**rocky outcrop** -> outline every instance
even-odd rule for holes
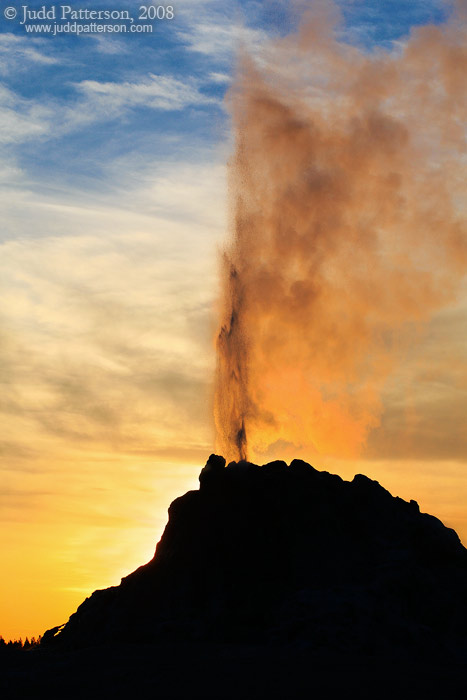
[[[374,653],[465,653],[467,646],[467,553],[455,532],[430,515],[420,513],[417,503],[394,497],[377,482],[359,474],[350,483],[299,460],[272,462],[261,467],[247,462],[226,464],[223,458],[212,454],[200,475],[200,488],[174,500],[169,509],[169,520],[152,561],[121,580],[121,585],[93,593],[48,643],[68,648],[113,642],[176,640],[240,641],[306,645],[313,649]]]

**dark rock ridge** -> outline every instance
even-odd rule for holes
[[[455,532],[430,515],[420,513],[416,501],[404,502],[364,475],[357,475],[350,483],[299,460],[272,462],[261,467],[247,462],[225,464],[224,458],[212,454],[200,475],[200,488],[174,500],[169,509],[169,520],[152,560],[123,579],[120,585],[95,592],[83,602],[64,627],[48,635],[48,643],[64,648],[121,642],[150,642],[168,640],[296,644],[301,648],[375,654],[428,652],[461,655],[467,651],[467,553]]]

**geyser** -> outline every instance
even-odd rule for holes
[[[230,162],[231,236],[222,261],[222,316],[220,324],[215,409],[218,449],[230,459],[244,459],[248,455],[272,455],[275,442],[307,447],[307,452],[345,456],[358,453],[372,428],[380,423],[382,385],[400,360],[403,348],[413,339],[413,328],[455,299],[467,263],[465,220],[460,204],[465,146],[467,50],[465,18],[460,14],[443,25],[416,27],[407,41],[390,50],[364,51],[337,39],[338,15],[332,3],[316,3],[317,10],[306,13],[297,34],[270,43],[256,56],[243,55],[228,99],[235,131],[235,149]]]

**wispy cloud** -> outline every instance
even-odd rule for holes
[[[50,42],[34,38],[18,36],[11,33],[0,33],[0,73],[6,74],[15,71],[23,72],[29,70],[31,63],[37,65],[48,66],[53,65],[59,62],[57,58],[50,54]]]
[[[24,98],[5,86],[0,86],[0,143],[7,144],[21,143],[26,139],[53,139],[72,132],[76,132],[90,124],[115,120],[132,110],[147,109],[158,111],[181,111],[189,107],[218,104],[219,100],[201,93],[201,84],[194,81],[182,81],[169,76],[150,74],[147,78],[133,82],[101,82],[93,80],[84,80],[74,85],[78,96],[75,100],[55,98]]]
[[[105,35],[98,34],[96,35],[90,35],[89,40],[95,43],[98,51],[103,54],[117,56],[115,55],[128,54],[129,52],[129,47],[123,41],[115,39]]]
[[[10,192],[3,225],[15,235],[0,246],[3,309],[0,318],[0,362],[3,385],[0,410],[9,438],[3,454],[7,464],[31,463],[31,449],[43,456],[53,443],[59,452],[72,442],[84,449],[118,449],[123,453],[139,450],[168,455],[172,445],[185,444],[210,443],[210,381],[212,374],[211,326],[216,277],[216,244],[224,230],[222,167],[202,165],[164,166],[152,175],[147,171],[138,189],[127,189],[135,174],[128,165],[120,171],[120,193],[81,202],[74,193],[36,196],[22,191]],[[204,215],[203,208],[210,209],[210,220]]]
[[[42,104],[36,100],[30,100],[22,98],[4,86],[0,86],[0,144],[12,144],[21,142],[25,139],[36,138],[48,134],[53,116],[53,111],[51,107]]]
[[[199,90],[199,86],[192,81],[181,81],[175,78],[167,76],[150,74],[147,79],[136,82],[101,82],[90,80],[82,81],[76,85],[77,90],[85,96],[86,100],[85,105],[79,103],[78,108],[84,107],[98,110],[97,114],[114,114],[118,116],[123,110],[138,107],[144,107],[157,110],[180,110],[192,105],[204,105],[213,103],[215,100],[202,94]]]
[[[189,50],[211,57],[215,57],[217,61],[230,62],[238,48],[243,46],[255,52],[261,47],[268,35],[263,30],[246,27],[239,24],[235,26],[224,21],[221,25],[218,21],[201,21],[188,29],[180,30],[179,39],[184,42]]]
[[[208,79],[212,82],[220,84],[227,84],[231,82],[232,78],[232,76],[226,73],[222,72],[212,72],[208,74]]]

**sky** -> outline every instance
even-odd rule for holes
[[[2,578],[0,585],[0,634],[7,639],[41,634],[48,628],[63,623],[93,589],[108,587],[151,557],[164,528],[169,502],[197,484],[199,471],[215,445],[212,412],[219,288],[219,256],[229,228],[227,166],[233,143],[230,115],[224,96],[232,83],[239,46],[257,56],[268,40],[295,30],[295,15],[287,1],[175,0],[164,20],[138,20],[139,2],[69,2],[71,9],[129,11],[136,24],[152,26],[152,32],[57,34],[26,30],[18,0],[10,0],[18,15],[14,20],[0,15],[0,166],[2,222],[0,233],[0,374],[1,378],[0,499]],[[358,457],[340,458],[326,453],[314,459],[315,466],[349,478],[362,471],[401,497],[417,499],[422,509],[438,516],[467,542],[467,453],[465,435],[467,293],[465,288],[419,332],[419,342],[407,350],[406,359],[384,385],[382,424],[370,434],[365,450]],[[444,21],[448,7],[440,0],[341,0],[340,38],[369,52],[398,50],[415,26]],[[41,9],[43,2],[29,2],[28,10]]]

